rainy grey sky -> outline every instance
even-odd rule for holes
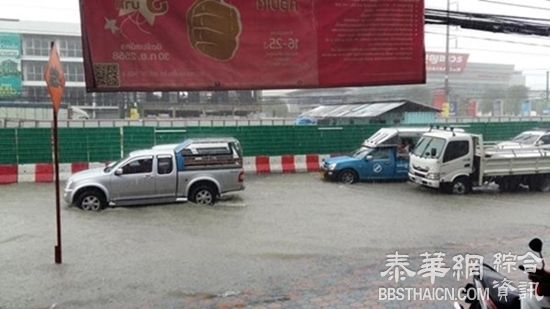
[[[514,64],[518,70],[523,71],[527,79],[527,85],[533,89],[544,89],[546,84],[546,71],[550,69],[550,38],[508,34],[497,34],[463,29],[451,27],[451,52],[470,53],[470,62],[478,62]],[[57,21],[79,23],[79,17],[78,0],[57,0],[53,1],[35,0],[0,0],[0,18],[12,18],[24,20]],[[451,0],[451,10],[529,17],[544,18],[550,19],[550,0]],[[445,51],[445,26],[430,26],[426,26],[426,51]],[[447,0],[425,0],[426,8],[446,9]]]

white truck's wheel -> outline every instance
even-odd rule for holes
[[[463,195],[468,194],[471,190],[471,184],[469,179],[465,177],[459,177],[452,182],[451,187],[451,193],[457,195]]]
[[[536,189],[541,192],[550,192],[550,176],[545,176],[540,178],[537,184]]]

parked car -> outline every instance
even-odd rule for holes
[[[525,131],[521,133],[509,141],[502,142],[497,144],[496,147],[498,149],[507,149],[526,148],[541,147],[550,149],[550,129],[532,129],[534,130]]]
[[[360,181],[379,180],[393,180],[406,181],[408,177],[409,159],[409,153],[418,139],[431,128],[408,128],[382,128],[364,142],[354,153],[349,156],[341,156],[329,158],[324,160],[321,166],[321,170],[324,179],[350,184]]]
[[[317,120],[313,118],[305,117],[299,117],[301,118],[297,118],[295,122],[295,125],[302,126],[313,125],[317,125]]]
[[[244,171],[242,165],[242,153],[239,142],[232,138],[217,139],[210,138],[206,139],[189,139],[178,145],[164,145],[155,149],[135,151],[119,161],[112,163],[105,168],[93,169],[77,173],[70,177],[64,190],[64,198],[67,203],[74,204],[86,211],[98,211],[109,205],[130,205],[179,202],[191,201],[202,205],[212,205],[221,194],[244,189]]]

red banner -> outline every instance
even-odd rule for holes
[[[82,28],[87,88],[91,91],[263,89],[356,86],[420,83],[425,83],[424,34],[424,5],[423,0],[243,0],[81,0]]]

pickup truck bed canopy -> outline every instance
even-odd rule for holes
[[[394,145],[398,143],[396,137],[420,137],[424,133],[428,132],[430,128],[426,127],[421,128],[419,127],[403,127],[401,128],[383,128],[379,130],[374,134],[366,140],[364,141],[363,145],[368,147],[375,148],[384,145]]]

